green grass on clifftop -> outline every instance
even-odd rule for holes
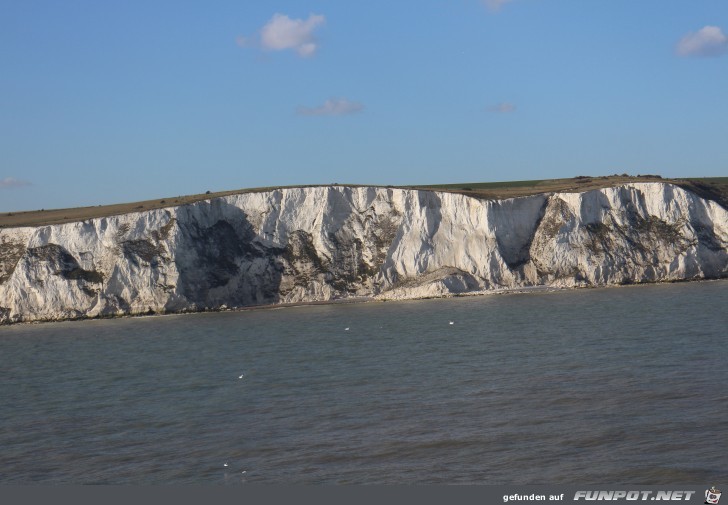
[[[728,177],[692,178],[665,179],[654,175],[634,176],[625,174],[608,176],[579,176],[574,178],[499,182],[476,182],[452,184],[397,186],[406,189],[414,189],[457,193],[483,199],[501,199],[527,196],[536,194],[558,192],[582,192],[636,182],[664,182],[674,184],[693,192],[702,197],[717,202],[728,210]],[[189,204],[213,198],[245,193],[271,191],[282,187],[267,187],[215,192],[210,192],[193,195],[170,197],[130,203],[61,209],[0,213],[0,227],[38,226],[79,221],[101,217]],[[364,186],[340,184],[334,186]],[[317,187],[315,185],[288,187]]]

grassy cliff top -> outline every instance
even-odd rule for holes
[[[608,176],[580,176],[575,178],[501,182],[448,184],[412,186],[387,186],[396,188],[452,192],[484,199],[503,199],[555,192],[582,192],[636,182],[663,182],[677,185],[693,192],[704,198],[715,201],[728,209],[728,177],[706,178],[664,179],[658,176],[630,176],[625,174]],[[282,187],[267,187],[235,190],[174,197],[128,203],[64,209],[58,209],[0,213],[0,227],[38,226],[78,221],[82,221],[88,219],[183,205],[218,197],[244,193],[270,191]],[[289,187],[314,187],[318,185]],[[343,185],[356,187],[364,185]]]

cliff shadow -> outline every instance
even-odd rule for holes
[[[177,247],[175,262],[178,272],[177,293],[186,298],[188,303],[199,310],[219,308],[223,305],[232,307],[274,304],[280,302],[280,290],[284,267],[281,257],[286,249],[264,245],[244,211],[221,198],[180,207],[177,217]],[[170,307],[178,303],[169,302]]]
[[[516,271],[531,260],[531,245],[538,229],[545,215],[548,204],[548,198],[544,195],[537,195],[532,197],[512,199],[494,202],[490,208],[496,229],[496,241],[499,253],[506,264],[512,271]]]
[[[442,201],[438,194],[434,192],[418,191],[418,202],[421,209],[424,209],[425,215],[425,230],[423,230],[430,243],[438,230],[442,220]]]

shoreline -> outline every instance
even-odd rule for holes
[[[328,300],[317,300],[305,302],[299,302],[231,307],[222,306],[215,309],[195,310],[159,313],[153,312],[91,316],[83,316],[70,318],[46,319],[0,323],[0,330],[21,325],[33,325],[70,322],[110,320],[133,318],[143,318],[236,312],[242,312],[260,310],[270,310],[313,306],[376,303],[401,302],[487,296],[492,295],[506,295],[540,293],[553,293],[586,289],[621,288],[691,283],[728,281],[728,276],[716,278],[684,279],[644,282],[638,282],[626,284],[610,284],[591,286],[574,286],[566,287],[539,285],[465,292],[448,294],[437,296],[390,298],[376,296],[370,297],[356,297]]]

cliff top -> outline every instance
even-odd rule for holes
[[[639,182],[660,182],[674,184],[693,192],[704,198],[715,201],[728,210],[728,177],[663,179],[659,176],[648,175],[632,176],[624,174],[607,176],[579,176],[574,178],[500,182],[401,186],[386,186],[395,188],[434,191],[453,192],[483,199],[504,199],[556,192],[581,192]],[[38,226],[78,221],[95,218],[183,205],[213,198],[245,193],[269,191],[285,188],[304,187],[318,187],[322,185],[309,185],[307,186],[286,186],[243,189],[164,198],[137,202],[86,207],[2,213],[0,217],[0,228],[27,226]],[[344,186],[361,187],[366,185],[355,185],[334,183],[333,186]]]

